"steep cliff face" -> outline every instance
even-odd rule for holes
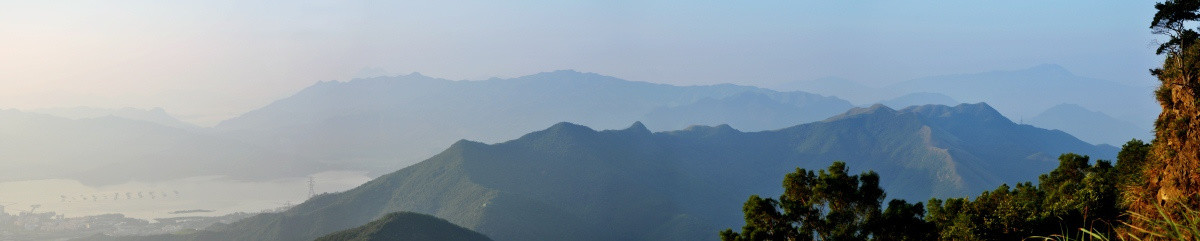
[[[1200,197],[1196,197],[1200,190],[1200,109],[1198,109],[1200,86],[1198,79],[1200,54],[1200,48],[1194,47],[1185,52],[1169,55],[1164,63],[1163,68],[1156,73],[1162,84],[1155,94],[1162,107],[1162,111],[1155,123],[1155,139],[1149,160],[1143,170],[1143,174],[1146,178],[1144,193],[1135,194],[1132,207],[1134,211],[1146,214],[1155,214],[1156,204],[1175,209],[1177,203],[1193,208],[1200,207]]]

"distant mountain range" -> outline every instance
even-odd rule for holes
[[[10,167],[1,180],[20,180],[69,177],[94,185],[118,183],[129,180],[155,181],[203,175],[226,175],[241,179],[267,179],[301,176],[327,170],[358,170],[380,175],[412,164],[430,156],[456,140],[468,139],[491,143],[507,140],[563,120],[604,129],[613,129],[640,120],[652,131],[678,130],[694,125],[727,125],[741,131],[777,130],[830,117],[853,107],[849,102],[835,97],[799,92],[781,92],[756,87],[732,85],[678,86],[629,81],[601,75],[571,71],[554,71],[516,78],[475,81],[452,81],[413,74],[401,76],[360,79],[344,82],[320,82],[293,95],[210,128],[201,128],[178,121],[161,109],[129,109],[66,108],[33,110],[39,114],[10,110],[0,113],[0,147],[0,166]],[[1078,134],[1088,142],[1118,145],[1129,138],[1122,135],[1144,133],[1092,111],[1055,115],[1058,110],[1046,110],[1044,117],[1026,118],[1031,123]],[[896,109],[923,104],[957,104],[961,98],[932,92],[915,92],[878,102]],[[1058,77],[1070,74],[1047,67],[1030,73],[989,73],[965,79],[972,81],[1008,81],[985,76],[1038,76],[1057,73]],[[872,89],[863,87],[863,93],[885,96]],[[912,82],[918,83],[944,81],[946,77]],[[1117,124],[1087,125],[1069,124],[1089,122]],[[828,85],[841,83],[831,78]],[[849,86],[846,91],[862,87]]]
[[[1095,143],[1109,143],[1115,145],[1120,145],[1134,138],[1148,141],[1153,137],[1153,132],[1139,128],[1134,124],[1114,118],[1103,113],[1089,110],[1076,104],[1061,104],[1050,108],[1039,115],[1023,120],[1027,123],[1044,128],[1061,130],[1073,134],[1080,139]]]
[[[828,95],[833,95],[851,102],[856,105],[868,105],[882,101],[885,99],[894,98],[907,93],[892,93],[877,87],[864,85],[858,82],[842,78],[834,77],[827,77],[811,80],[806,80],[787,82],[770,87],[774,89],[788,91],[803,91],[813,93],[824,93]]]
[[[1154,119],[1160,109],[1152,95],[1154,86],[1132,86],[1105,80],[1077,76],[1057,65],[1047,64],[1019,70],[936,76],[914,79],[879,87],[870,87],[846,79],[830,78],[787,83],[775,86],[779,90],[797,90],[836,96],[858,104],[880,103],[909,94],[918,93],[936,93],[961,102],[987,102],[1012,119],[1030,119],[1056,106],[1063,104],[1074,104],[1094,112],[1100,112],[1121,122],[1130,123],[1118,130],[1108,129],[1080,128],[1063,129],[1090,142],[1120,145],[1132,138],[1148,140]],[[1105,136],[1112,132],[1138,134],[1124,137],[1122,141],[1113,143],[1114,138],[1090,138],[1094,136]],[[1071,122],[1080,123],[1090,121],[1082,116],[1063,115],[1062,118],[1071,118]],[[924,104],[937,103],[926,100]]]
[[[716,240],[717,230],[742,224],[741,204],[750,194],[777,196],[783,175],[797,168],[820,169],[837,160],[846,161],[853,171],[877,170],[889,198],[902,198],[917,202],[933,197],[963,197],[1006,183],[1029,181],[1058,165],[1055,158],[1061,153],[1074,152],[1112,160],[1118,149],[1112,146],[1087,144],[1063,132],[1014,123],[983,103],[953,106],[927,105],[895,110],[882,105],[854,109],[822,121],[770,131],[742,132],[727,126],[695,126],[682,130],[655,133],[639,122],[622,130],[599,131],[565,122],[496,145],[462,140],[427,160],[376,179],[346,192],[320,195],[282,213],[260,215],[196,234],[182,235],[189,240],[213,240],[205,237],[219,237],[223,240],[306,240],[362,225],[395,211],[427,213],[502,241],[517,240]]]
[[[242,141],[315,158],[325,163],[375,171],[397,169],[427,158],[460,138],[491,142],[506,140],[557,122],[566,121],[604,128],[617,128],[635,121],[644,120],[647,126],[656,130],[674,130],[694,124],[713,124],[730,123],[743,130],[760,130],[775,129],[819,120],[854,107],[844,100],[801,92],[780,92],[755,87],[731,85],[695,86],[677,86],[629,81],[596,74],[571,71],[556,71],[509,79],[492,79],[480,81],[453,81],[412,74],[403,76],[357,79],[346,82],[323,82],[307,88],[292,96],[219,124],[213,129]]]
[[[70,177],[94,185],[118,183],[129,180],[155,181],[203,175],[228,175],[242,180],[302,176],[325,170],[358,170],[380,175],[412,164],[433,155],[456,140],[467,139],[495,142],[512,138],[562,120],[615,129],[640,119],[656,130],[677,130],[693,124],[732,124],[743,130],[776,129],[822,119],[853,107],[845,100],[801,92],[781,92],[754,87],[733,85],[677,86],[629,81],[595,74],[570,71],[556,71],[509,79],[492,79],[480,81],[451,81],[414,74],[315,84],[294,95],[206,129],[178,121],[161,109],[135,109],[65,108],[32,110],[39,114],[10,110],[0,114],[0,131],[0,144],[16,150],[0,152],[0,165],[29,166],[0,179],[11,180]]]
[[[852,107],[842,100],[830,97],[825,97],[798,92],[772,93],[750,92],[745,92],[719,99],[709,98],[702,99],[690,104],[672,107],[664,107],[655,109],[640,119],[652,126],[657,126],[659,130],[677,130],[686,128],[693,125],[718,125],[725,124],[751,131],[778,129],[796,125],[796,120],[810,120],[805,123],[826,118],[836,113],[842,112]]]
[[[162,108],[143,109],[131,108],[127,107],[118,109],[97,108],[89,107],[72,107],[70,108],[53,108],[35,109],[27,112],[43,114],[72,119],[90,119],[108,117],[115,117],[138,121],[145,121],[165,126],[189,130],[197,130],[202,128],[193,124],[182,121],[169,114]]]
[[[1150,126],[1160,108],[1154,99],[1152,86],[1129,86],[1105,80],[1077,76],[1057,65],[1040,65],[1028,69],[1013,71],[998,71],[974,74],[937,76],[911,80],[891,85],[887,87],[902,92],[926,92],[941,93],[961,101],[970,102],[978,102],[983,101],[999,107],[1011,116],[1033,116],[1051,107],[1065,103],[1074,103],[1086,108],[1106,113],[1132,123],[1140,123],[1145,126]]]
[[[902,109],[910,106],[931,105],[929,104],[940,105],[954,106],[962,103],[946,95],[935,93],[920,92],[916,93],[913,93],[878,102],[879,103],[895,109]]]

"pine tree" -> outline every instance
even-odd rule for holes
[[[1159,79],[1161,84],[1154,94],[1163,109],[1155,123],[1155,139],[1142,171],[1143,183],[1129,189],[1126,202],[1130,204],[1130,212],[1156,218],[1159,210],[1167,210],[1168,217],[1187,207],[1194,209],[1200,207],[1200,199],[1196,196],[1200,191],[1200,107],[1200,81],[1200,46],[1194,45],[1200,37],[1196,30],[1188,28],[1188,24],[1200,20],[1200,0],[1169,0],[1155,5],[1157,11],[1151,24],[1152,32],[1170,38],[1159,46],[1157,53],[1166,57],[1161,68],[1152,69],[1151,73]]]

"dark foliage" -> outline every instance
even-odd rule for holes
[[[927,225],[920,219],[924,212],[921,203],[911,205],[902,200],[892,200],[886,212],[880,210],[885,194],[879,187],[879,174],[868,172],[857,175],[849,175],[845,162],[834,162],[828,169],[817,172],[801,169],[787,175],[783,183],[785,191],[778,201],[770,198],[763,199],[755,195],[751,196],[743,208],[746,224],[740,233],[728,229],[719,233],[723,241],[776,240],[866,240],[872,237],[889,240],[921,240]]]
[[[728,229],[719,234],[724,241],[743,240],[1020,240],[1034,236],[1046,236],[1083,229],[1102,234],[1114,233],[1124,219],[1125,207],[1121,202],[1121,187],[1139,179],[1140,168],[1149,150],[1149,145],[1138,140],[1133,140],[1124,145],[1116,166],[1105,160],[1091,162],[1089,157],[1070,153],[1060,155],[1057,169],[1039,176],[1037,185],[1029,182],[1017,183],[1015,187],[1003,184],[993,190],[984,192],[974,198],[931,199],[926,207],[922,203],[910,204],[902,200],[891,200],[884,211],[879,203],[885,195],[878,187],[879,176],[872,171],[856,176],[846,175],[844,163],[838,162],[818,174],[802,169],[787,175],[784,183],[785,193],[778,200],[751,196],[744,208],[746,223],[739,234]]]
[[[1059,167],[1047,174],[1041,175],[1036,186],[1028,182],[1017,184],[1014,189],[1004,184],[992,191],[984,192],[973,200],[958,198],[942,200],[934,199],[929,202],[930,213],[925,219],[935,224],[940,240],[1019,240],[1030,236],[1059,234],[1083,228],[1103,233],[1112,231],[1124,210],[1118,204],[1120,195],[1117,183],[1121,178],[1110,162],[1102,160],[1090,165],[1088,157],[1069,153],[1061,155]]]

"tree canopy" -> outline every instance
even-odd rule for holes
[[[778,200],[752,195],[743,207],[746,223],[739,234],[728,228],[720,234],[723,241],[776,240],[865,240],[886,237],[890,240],[922,240],[927,224],[921,220],[924,212],[922,203],[910,204],[902,200],[891,200],[887,210],[881,211],[881,203],[886,195],[879,185],[879,175],[872,171],[856,175],[849,175],[845,162],[834,162],[829,168],[816,172],[799,168],[794,172],[786,175],[782,185],[785,190]]]
[[[911,204],[903,200],[891,200],[885,208],[880,204],[886,194],[879,186],[879,175],[871,171],[849,176],[845,163],[835,162],[827,169],[816,172],[800,169],[786,175],[783,183],[784,193],[777,199],[750,196],[743,208],[746,224],[739,233],[729,229],[719,233],[723,241],[770,240],[1020,240],[1030,237],[1057,234],[1067,230],[1085,229],[1100,233],[1111,233],[1118,227],[1125,209],[1121,204],[1121,185],[1140,173],[1120,168],[1135,170],[1149,150],[1147,144],[1134,139],[1124,146],[1118,166],[1103,160],[1092,162],[1088,156],[1067,153],[1059,156],[1059,167],[1038,177],[1038,184],[1026,182],[1011,186],[1004,184],[991,191],[984,192],[972,199],[966,198],[930,199],[927,206],[920,203]]]

